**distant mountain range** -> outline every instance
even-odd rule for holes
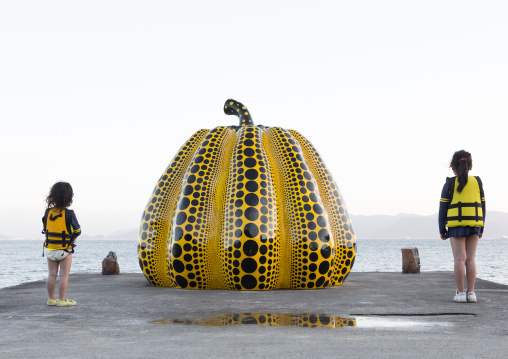
[[[358,239],[397,239],[401,238],[422,239],[435,239],[439,238],[438,223],[438,214],[427,216],[408,214],[399,214],[394,216],[386,215],[351,215],[351,219],[356,235]],[[508,213],[492,211],[487,212],[486,227],[484,234],[485,238],[508,238]],[[139,229],[128,229],[105,235],[89,236],[85,234],[79,237],[82,240],[137,240]],[[0,239],[11,239],[6,236],[0,234]]]

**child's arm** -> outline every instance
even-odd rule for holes
[[[448,210],[448,206],[450,202],[448,187],[448,180],[443,187],[440,202],[439,213],[438,217],[439,229],[440,234],[442,239],[446,239],[446,228],[445,228],[447,212]]]
[[[71,222],[71,228],[73,232],[72,235],[75,235],[73,236],[78,237],[81,233],[81,228],[74,212],[75,211],[72,211]]]

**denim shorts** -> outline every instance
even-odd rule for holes
[[[447,237],[466,237],[474,234],[478,234],[480,236],[482,233],[482,227],[458,226],[460,227],[448,227],[448,232]]]
[[[45,255],[47,259],[54,261],[60,261],[64,259],[68,255],[72,253],[65,250],[60,250],[48,251],[47,248],[44,248],[44,255]]]

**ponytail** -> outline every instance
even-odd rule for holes
[[[458,184],[457,191],[460,193],[464,188],[468,182],[468,173],[472,165],[472,158],[470,153],[464,150],[461,150],[454,153],[450,166],[456,173],[459,185]]]

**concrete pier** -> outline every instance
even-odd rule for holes
[[[455,283],[452,272],[423,272],[419,275],[405,275],[401,273],[353,273],[342,286],[321,290],[289,290],[246,292],[211,290],[184,290],[152,287],[141,274],[123,274],[116,276],[103,276],[99,274],[71,274],[67,298],[78,301],[75,307],[51,307],[46,305],[47,296],[45,281],[33,282],[0,290],[0,358],[62,358],[67,357],[90,358],[245,358],[281,357],[346,358],[506,358],[508,351],[508,286],[477,279],[476,290],[479,303],[454,303]]]

